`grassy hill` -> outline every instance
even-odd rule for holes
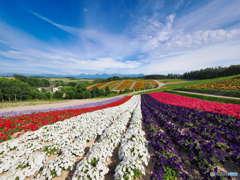
[[[144,88],[144,90],[147,86],[148,88],[156,86],[158,84],[155,81],[151,80],[145,80],[136,79],[132,80],[119,80],[107,82],[102,83],[95,85],[97,87],[101,89],[105,89],[108,86],[111,91],[122,91],[126,89],[128,89],[132,90]],[[87,89],[91,89],[94,87],[92,86]]]

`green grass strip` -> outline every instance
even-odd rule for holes
[[[110,84],[112,81],[109,82],[99,88],[103,88]]]
[[[118,81],[116,80],[112,82],[116,82],[108,88],[110,89],[111,91],[113,87],[121,81],[119,79]]]
[[[116,90],[119,86],[125,82],[127,80],[121,80],[121,82],[116,86],[111,90]]]

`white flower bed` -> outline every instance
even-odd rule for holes
[[[125,132],[127,123],[131,117],[131,114],[139,101],[139,96],[134,96],[129,103],[129,105],[125,112],[116,120],[113,123],[101,136],[99,142],[93,144],[90,148],[89,152],[85,158],[77,165],[76,170],[73,175],[73,180],[81,179],[85,180],[86,179],[103,179],[105,174],[109,171],[108,166],[107,168],[106,162],[112,155],[114,148],[119,144],[121,137],[121,133]]]
[[[132,106],[131,101],[128,104],[126,101],[126,103],[118,107],[108,108],[101,111],[101,115],[97,116],[91,121],[87,123],[86,122],[85,130],[78,136],[76,140],[72,143],[67,144],[62,150],[62,154],[55,159],[51,161],[44,165],[43,170],[43,171],[39,173],[35,179],[36,180],[45,180],[46,176],[49,180],[55,177],[60,176],[61,174],[61,169],[69,170],[73,168],[74,162],[74,158],[73,154],[78,156],[82,156],[84,153],[84,148],[86,147],[86,143],[87,141],[91,141],[93,139],[98,135],[102,134],[102,133],[113,121],[115,118],[114,122],[118,122],[116,119],[117,119],[124,113],[126,113],[122,110],[130,109],[128,108]]]
[[[105,124],[105,128],[113,121],[113,117],[117,117],[121,111],[119,107],[113,107],[85,114],[62,121],[56,122],[55,124],[42,127],[36,131],[32,132],[27,132],[19,138],[7,141],[0,144],[0,148],[1,152],[0,159],[1,166],[0,167],[0,173],[8,171],[11,166],[13,166],[20,157],[24,155],[28,155],[37,150],[44,151],[47,146],[49,152],[52,149],[58,149],[67,145],[70,145],[69,148],[73,154],[80,156],[84,153],[83,151],[85,147],[87,139],[91,139],[97,135],[92,128],[95,126],[96,132],[100,133],[100,129],[102,132]],[[53,139],[53,142],[45,146],[44,143],[50,140]],[[81,137],[82,132],[86,132],[86,138]],[[73,138],[78,137],[76,142],[72,143]],[[12,149],[16,149],[15,151],[11,151]],[[67,134],[60,134],[65,133]]]
[[[100,142],[93,145],[90,149],[90,153],[92,158],[96,151],[100,151],[98,148],[102,149],[101,154],[102,163],[99,162],[96,167],[99,169],[100,176],[104,176],[108,170],[104,164],[108,157],[112,157],[112,152],[114,148],[120,141],[121,133],[124,132],[131,113],[139,100],[139,97],[134,97],[125,103],[119,106],[105,109],[83,114],[63,121],[56,122],[55,124],[42,127],[36,131],[32,132],[28,132],[19,138],[7,141],[0,144],[0,150],[2,153],[0,157],[1,164],[0,169],[0,173],[8,171],[4,176],[0,177],[0,179],[16,179],[12,177],[22,178],[34,173],[42,167],[43,167],[43,171],[38,174],[37,179],[53,178],[53,174],[60,176],[62,169],[68,170],[72,168],[74,163],[74,155],[81,157],[84,153],[85,144],[103,133]],[[35,165],[32,163],[31,154],[36,150],[45,151],[45,153],[41,152],[40,154],[44,156],[42,164]],[[50,152],[57,154],[59,148],[61,148],[62,154],[53,160],[44,165],[44,163]],[[27,166],[22,169],[23,166],[19,167],[19,162],[24,162]],[[88,172],[89,174],[93,173],[90,167]],[[31,173],[27,175],[28,171],[26,169],[31,169]],[[110,125],[111,125],[104,133],[102,132]],[[51,140],[50,144],[43,144]],[[106,151],[102,150],[106,148]],[[9,150],[16,149],[13,151]]]
[[[32,175],[42,167],[48,156],[45,153],[41,152],[37,152],[39,153],[32,154],[20,159],[12,166],[8,170],[2,177],[0,177],[1,180],[14,180],[17,178],[20,180],[24,180],[25,178],[30,176]]]
[[[41,180],[45,180],[47,176],[48,180],[49,180],[55,177],[57,177],[61,175],[61,173],[62,169],[66,170],[70,170],[73,166],[74,162],[74,156],[68,151],[66,152],[65,152],[61,155],[57,157],[53,160],[51,160],[46,164],[44,164],[43,169],[37,176],[35,179]]]
[[[128,129],[121,139],[121,146],[119,150],[119,157],[122,161],[116,167],[114,176],[115,180],[124,179],[123,177],[128,178],[130,180],[137,176],[141,174],[145,174],[144,167],[143,165],[148,165],[149,159],[150,161],[150,156],[148,152],[148,143],[144,137],[145,133],[142,131],[141,127],[142,121],[142,117],[140,103],[139,103],[135,111],[134,112],[132,120]]]

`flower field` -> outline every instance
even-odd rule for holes
[[[127,80],[123,81],[123,83],[115,90],[123,90],[125,88],[129,81]],[[111,89],[110,88],[110,90],[111,90]]]
[[[185,107],[192,108],[200,110],[213,112],[216,113],[222,113],[224,114],[233,116],[237,118],[240,118],[240,105],[234,104],[221,103],[215,102],[207,101],[196,99],[191,98],[178,95],[171,94],[162,92],[158,92],[156,93],[149,93],[152,97],[164,103],[174,105]]]
[[[207,83],[196,85],[183,87],[186,88],[203,89],[211,89],[232,90],[240,90],[240,78],[233,78],[235,79],[231,79],[218,81]]]
[[[126,89],[134,89],[141,88],[152,87],[157,85],[155,81],[151,80],[119,80],[115,81],[102,83],[95,85],[93,85],[99,88],[103,88],[105,90],[106,87],[108,86],[110,90],[122,90],[122,91]],[[94,87],[92,85],[92,87],[87,88],[90,90]],[[133,86],[131,85],[136,84]]]
[[[210,171],[214,171],[217,172],[222,171],[239,172],[240,166],[240,134],[239,130],[240,126],[240,119],[233,118],[226,115],[223,115],[211,112],[200,111],[195,109],[184,107],[166,104],[155,99],[147,94],[141,96],[141,103],[144,125],[147,135],[150,140],[150,144],[154,149],[154,156],[155,164],[153,172],[152,179],[172,179],[180,177],[182,179],[231,179],[231,177],[222,177],[218,176],[213,178],[210,177]]]
[[[215,103],[183,97],[166,93],[159,92],[116,99],[99,103],[65,108],[66,109],[45,110],[33,113],[14,116],[7,115],[0,119],[1,136],[0,151],[0,180],[23,180],[27,178],[37,180],[48,180],[58,177],[62,179],[70,178],[74,180],[101,179],[126,180],[135,179],[148,180],[199,179],[231,179],[231,177],[210,177],[210,171],[239,172],[240,166],[240,129],[239,108],[233,104]],[[8,140],[11,134],[22,130],[26,132],[19,137]],[[111,165],[110,160],[116,151],[118,158],[116,166]],[[145,170],[153,163],[151,171]],[[232,108],[228,116],[226,108]],[[150,145],[153,150],[151,156],[149,152]],[[88,145],[89,150],[85,150]]]
[[[25,114],[17,116],[12,117],[8,117],[4,119],[0,117],[0,142],[6,140],[8,140],[12,134],[21,131],[32,131],[36,130],[45,125],[50,125],[48,124],[54,123],[58,121],[62,121],[65,119],[73,117],[79,115],[83,113],[90,112],[97,110],[103,109],[105,108],[117,106],[129,100],[132,97],[126,97],[124,98],[119,100],[111,103],[100,106],[97,106],[89,108],[72,109],[60,110],[44,112],[41,112],[29,114]]]
[[[34,131],[27,132],[19,138],[0,143],[1,154],[0,159],[1,164],[0,171],[0,179],[17,179],[22,180],[28,177],[35,179],[50,179],[61,176],[62,172],[67,171],[73,171],[74,163],[76,164],[76,168],[73,173],[72,179],[102,179],[108,173],[109,169],[106,163],[111,156],[114,148],[120,145],[119,156],[121,161],[115,169],[114,179],[136,177],[144,173],[144,165],[148,165],[150,156],[147,149],[148,144],[144,136],[141,125],[142,120],[140,96],[136,96],[126,99],[120,101],[118,105],[99,110],[95,109],[95,112],[89,112],[69,118],[65,117],[65,121],[59,121],[51,125],[44,126]],[[99,137],[97,142],[92,145],[88,153],[80,162],[76,162],[74,158],[83,156],[86,143],[91,141]],[[50,154],[57,154],[57,157],[45,163]],[[131,123],[129,127],[126,132],[127,123]]]

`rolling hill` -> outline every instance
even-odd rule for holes
[[[119,80],[107,82],[102,83],[92,86],[88,88],[90,90],[95,86],[101,89],[105,89],[108,86],[111,91],[122,91],[126,89],[131,89],[131,90],[143,88],[150,87],[148,88],[156,86],[158,84],[155,81],[151,80],[143,80],[137,79],[135,80]]]

